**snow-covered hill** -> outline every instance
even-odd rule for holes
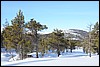
[[[77,29],[70,29],[68,30],[63,30],[63,31],[65,35],[65,37],[71,37],[73,41],[74,40],[82,40],[83,38],[88,36],[88,32],[86,31],[81,30]]]
[[[44,55],[44,57],[38,58],[27,58],[23,60],[12,61],[8,61],[10,60],[9,56],[10,58],[10,54],[8,53],[1,53],[1,66],[99,66],[99,55],[93,54],[92,53],[92,57],[89,57],[88,54],[83,53],[83,52],[82,48],[78,48],[72,51],[74,52],[71,53],[69,52],[65,53],[61,53],[63,54],[58,57],[57,58],[57,54],[55,53],[49,53]],[[15,57],[18,55],[16,54],[15,53],[16,56]]]

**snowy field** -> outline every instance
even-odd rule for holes
[[[10,57],[9,59],[10,55],[9,53],[1,53],[1,66],[99,66],[99,55],[93,54],[92,53],[92,57],[89,57],[89,55],[82,52],[84,51],[80,48],[77,49],[73,50],[73,52],[71,53],[69,52],[65,53],[61,53],[63,54],[58,57],[57,58],[57,54],[53,53],[46,54],[44,57],[40,58],[27,58],[23,60],[11,61]],[[15,53],[16,56],[13,58],[16,59],[17,58],[17,54]]]

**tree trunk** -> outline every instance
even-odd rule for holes
[[[38,58],[38,46],[36,44],[36,58]]]
[[[19,54],[20,60],[22,60],[22,49],[20,44],[19,47],[20,45]]]
[[[37,34],[37,30],[35,30],[35,35],[36,39],[35,43],[36,41],[36,58],[38,58],[38,41]]]
[[[23,52],[22,45],[20,45],[20,50],[19,54],[20,60],[23,60]]]
[[[72,45],[70,48],[70,52],[72,53]]]
[[[97,55],[99,55],[99,48],[97,48]]]
[[[83,51],[85,54],[85,47],[83,47]]]
[[[57,49],[58,56],[59,58],[60,53],[59,49]]]
[[[57,49],[58,56],[59,58],[60,52],[59,43]]]
[[[72,47],[70,50],[71,54],[72,52]]]
[[[91,51],[89,55],[91,58]]]

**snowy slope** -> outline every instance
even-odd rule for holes
[[[93,54],[92,53],[92,57],[90,57],[86,54],[82,52],[84,51],[80,48],[77,49],[73,50],[73,53],[69,53],[71,52],[64,53],[58,57],[57,58],[57,54],[52,53],[44,56],[43,58],[27,58],[23,60],[19,60],[11,62],[8,62],[8,60],[3,60],[7,58],[7,56],[5,56],[2,52],[1,55],[1,65],[4,66],[99,66],[99,55]]]
[[[72,39],[73,40],[79,40],[83,39],[83,38],[88,36],[88,32],[86,31],[81,30],[77,29],[70,29],[68,30],[63,30],[65,37],[66,37],[70,36]]]

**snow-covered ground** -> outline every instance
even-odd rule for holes
[[[58,57],[57,58],[57,54],[53,53],[46,54],[44,57],[38,58],[27,58],[23,60],[12,61],[8,61],[12,59],[9,58],[10,54],[6,53],[1,53],[1,66],[99,66],[99,55],[93,54],[92,53],[92,57],[89,57],[89,55],[85,54],[81,48],[79,48],[72,51],[74,52],[71,53],[69,52],[65,53],[61,53],[63,54]],[[14,59],[17,58],[17,54],[15,54],[16,56],[15,55]]]

